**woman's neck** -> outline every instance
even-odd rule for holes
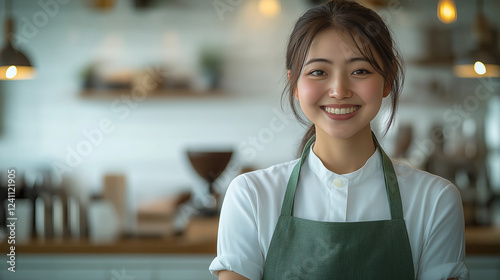
[[[333,138],[320,130],[316,130],[316,141],[313,148],[313,152],[317,155],[327,169],[338,174],[344,174],[353,172],[361,168],[373,154],[375,151],[375,146],[373,142],[370,126],[349,138],[343,139]]]

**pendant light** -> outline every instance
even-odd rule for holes
[[[449,24],[456,21],[457,19],[457,15],[456,6],[454,2],[454,0],[439,0],[437,12],[438,19],[442,22],[446,24]]]
[[[276,16],[280,13],[281,9],[281,5],[279,0],[260,0],[258,4],[259,9],[260,13],[267,17],[271,18]]]
[[[472,29],[473,30],[472,34],[477,43],[477,47],[463,56],[459,56],[453,67],[454,74],[458,77],[465,78],[498,77],[500,77],[500,54],[494,38],[494,33],[485,16],[482,9],[482,0],[477,0],[477,12]]]
[[[0,51],[0,80],[17,80],[32,79],[35,75],[35,69],[30,62],[27,56],[13,46],[14,29],[14,22],[12,14],[12,5],[11,0],[6,0],[5,5],[6,9],[5,35],[4,33],[5,41],[5,46]]]

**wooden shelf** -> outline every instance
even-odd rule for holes
[[[219,90],[199,91],[188,89],[174,89],[170,90],[159,90],[148,92],[144,100],[150,99],[163,98],[170,98],[187,99],[191,98],[195,99],[202,98],[211,98],[222,97],[227,96],[223,90]],[[121,98],[123,96],[128,96],[133,97],[135,93],[130,89],[121,89],[117,90],[109,89],[85,89],[80,92],[80,96],[87,99],[103,99],[105,100]],[[136,94],[137,98],[142,98],[142,92]]]
[[[453,61],[454,61],[452,57],[447,57],[449,58],[425,58],[409,60],[409,64],[418,67],[427,68],[440,69],[447,70],[451,71],[453,66]]]

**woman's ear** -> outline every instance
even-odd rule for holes
[[[392,88],[391,83],[386,83],[384,87],[383,96],[384,99],[386,97],[389,96],[390,93]]]
[[[291,82],[291,70],[289,70],[291,69],[287,70],[287,75],[290,82]],[[298,92],[297,88],[295,88],[294,93],[295,98],[298,100],[299,100],[298,96]]]

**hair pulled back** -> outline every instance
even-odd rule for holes
[[[376,12],[353,1],[341,0],[331,0],[327,3],[310,9],[298,19],[290,36],[286,53],[286,69],[290,71],[290,76],[282,96],[282,101],[287,96],[294,115],[301,122],[307,125],[307,121],[302,119],[296,106],[294,92],[297,87],[298,80],[313,40],[320,32],[332,29],[338,31],[351,38],[360,52],[383,78],[386,85],[390,85],[391,89],[390,95],[392,108],[385,132],[387,132],[394,120],[398,102],[404,78],[401,56],[396,48],[389,29],[382,19]],[[315,126],[311,125],[302,139],[301,152],[307,140],[315,133]],[[379,60],[375,59],[378,55]]]

